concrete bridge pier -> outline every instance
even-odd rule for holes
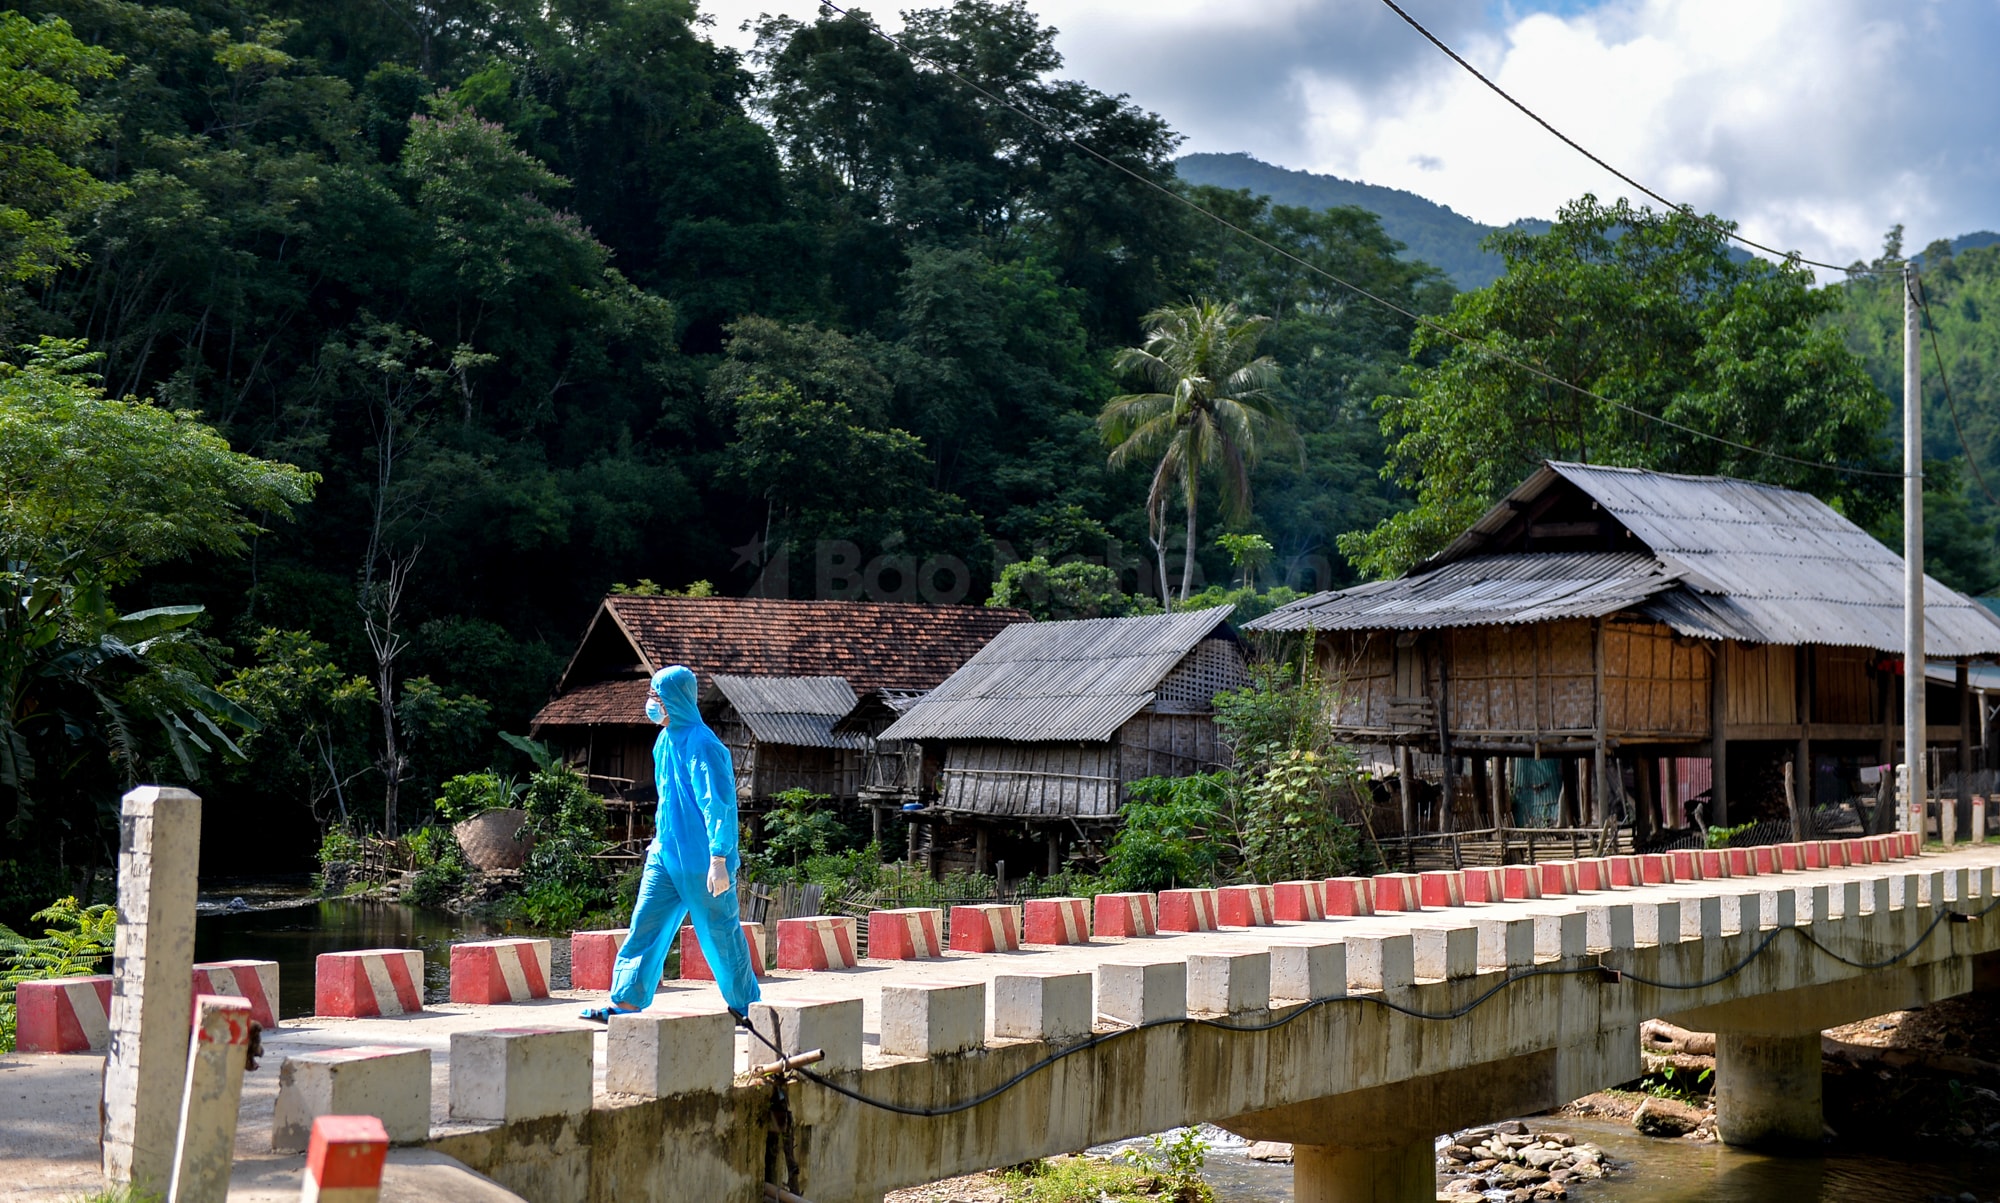
[[[1387,1149],[1358,1149],[1331,1145],[1293,1144],[1294,1196],[1296,1203],[1431,1203],[1436,1197],[1435,1147],[1432,1139],[1426,1138]]]
[[[1716,1033],[1716,1086],[1717,1132],[1723,1142],[1736,1147],[1783,1148],[1816,1145],[1824,1132],[1821,1073],[1822,1047],[1818,1030],[1800,1034],[1721,1032]]]

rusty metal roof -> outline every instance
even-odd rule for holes
[[[1514,553],[1463,559],[1430,572],[1302,598],[1245,625],[1251,629],[1267,631],[1330,630],[1402,630],[1527,623],[1609,614],[1628,609],[1674,586],[1675,580],[1653,556],[1636,553]]]
[[[807,747],[866,750],[870,742],[866,733],[833,731],[834,724],[856,707],[856,695],[845,679],[837,676],[753,677],[717,674],[712,681],[759,743]]]
[[[1552,561],[1545,571],[1518,568],[1526,580],[1549,577],[1553,587],[1577,568],[1600,573],[1604,600],[1644,585],[1618,555],[1585,565],[1576,553],[1480,554],[1528,504],[1565,482],[1579,490],[1632,534],[1656,562],[1663,585],[1632,598],[1630,608],[1660,620],[1683,634],[1781,645],[1812,644],[1861,647],[1892,653],[1902,650],[1903,558],[1815,497],[1791,490],[1729,478],[1680,475],[1550,461],[1440,553],[1401,579],[1303,599],[1247,625],[1258,630],[1332,629],[1332,623],[1312,621],[1319,611],[1338,616],[1367,603],[1367,591],[1387,591],[1368,625],[1378,629],[1481,624],[1612,612],[1596,608],[1526,617],[1481,617],[1481,591],[1515,587],[1525,603],[1535,601],[1532,587],[1495,585],[1480,563],[1533,559]],[[1936,657],[2000,655],[2000,620],[1965,597],[1926,577],[1926,652]],[[1428,598],[1434,611],[1449,611],[1462,590],[1464,617],[1435,622],[1420,612],[1399,615],[1390,597]],[[1577,604],[1596,605],[1579,591]]]
[[[884,740],[935,739],[1104,742],[1152,700],[1161,682],[1202,640],[1217,636],[1234,639],[1226,623],[1233,606],[1181,613],[1026,624],[1006,628],[945,681],[923,697],[881,735]]]

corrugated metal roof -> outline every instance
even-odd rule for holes
[[[1653,556],[1637,553],[1516,553],[1463,559],[1425,573],[1302,598],[1245,625],[1262,631],[1332,630],[1404,630],[1526,623],[1578,617],[1594,617],[1626,610],[1674,585],[1674,579]]]
[[[983,739],[1017,741],[1104,741],[1149,703],[1161,682],[1199,642],[1223,628],[1232,606],[1183,613],[1028,624],[1008,627],[881,734],[882,739]]]
[[[1480,553],[1533,501],[1564,480],[1583,492],[1641,541],[1676,585],[1639,598],[1632,607],[1689,635],[1783,645],[1812,644],[1862,647],[1892,653],[1902,650],[1902,558],[1820,500],[1804,493],[1740,480],[1553,462],[1542,467],[1438,555],[1393,584],[1409,589],[1457,564],[1495,558]],[[2000,622],[1988,610],[1926,577],[1926,652],[1933,656],[2000,655]],[[1303,600],[1249,625],[1254,629],[1296,629],[1317,623],[1278,617],[1294,609],[1325,609],[1358,589]],[[1380,630],[1411,625],[1382,620]]]
[[[870,742],[864,733],[833,732],[833,725],[855,707],[856,696],[846,680],[838,676],[778,677],[748,677],[717,674],[712,680],[759,743],[795,746],[865,750]]]

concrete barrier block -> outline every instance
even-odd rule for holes
[[[1776,853],[1778,860],[1778,872],[1791,872],[1803,870],[1805,866],[1803,854],[1803,844],[1796,842],[1788,842],[1776,846]]]
[[[881,1001],[880,1051],[884,1056],[918,1058],[947,1056],[983,1048],[986,1026],[986,987],[984,982],[938,983],[883,986]]]
[[[1503,919],[1481,919],[1476,922],[1477,940],[1477,968],[1482,972],[1506,971],[1533,965],[1535,950],[1535,922],[1529,917]]]
[[[680,978],[685,980],[714,981],[714,974],[692,925],[686,925],[680,930]],[[742,921],[741,927],[753,975],[761,978],[769,975],[768,941],[765,924]]]
[[[857,962],[857,923],[854,918],[841,916],[811,916],[779,920],[777,968],[788,970],[815,971],[853,968]]]
[[[994,1038],[1021,1039],[1062,1042],[1090,1035],[1094,1016],[1092,975],[1086,972],[1052,973],[1002,974],[993,979],[991,993],[991,1031]]]
[[[1507,866],[1502,868],[1503,897],[1508,900],[1535,900],[1541,898],[1541,875],[1537,866]]]
[[[1535,915],[1535,947],[1537,960],[1573,959],[1586,955],[1588,944],[1588,920],[1582,912]]]
[[[1277,919],[1276,889],[1272,886],[1251,884],[1222,887],[1217,893],[1217,914],[1221,926],[1248,927],[1272,925]]]
[[[1464,872],[1452,870],[1448,871],[1428,871],[1419,875],[1420,902],[1424,907],[1433,908],[1460,907],[1466,904]]]
[[[1421,910],[1420,878],[1416,874],[1394,873],[1383,873],[1369,879],[1372,885],[1372,904],[1375,913],[1384,913]]]
[[[1596,892],[1609,889],[1609,884],[1605,879],[1605,864],[1601,858],[1579,858],[1570,862],[1575,876],[1576,892]]]
[[[1919,905],[1933,909],[1937,909],[1945,905],[1947,898],[1946,875],[1939,869],[1917,875],[1920,888]]]
[[[390,1139],[382,1120],[370,1114],[321,1116],[313,1122],[308,1138],[309,1146],[302,1177],[302,1203],[377,1203]]]
[[[1829,867],[1825,841],[1808,841],[1801,844],[1801,854],[1807,870],[1819,870]]]
[[[1970,875],[1965,867],[1959,866],[1944,871],[1945,893],[1945,900],[1952,903],[1964,903],[1970,899]]]
[[[1407,934],[1384,936],[1350,936],[1345,939],[1348,991],[1379,991],[1405,988],[1413,984],[1416,976],[1413,937]]]
[[[1845,906],[1846,898],[1836,899],[1837,891],[1823,883],[1792,887],[1788,892],[1794,896],[1794,926],[1806,926],[1834,919],[1837,906],[1842,917],[1852,913]],[[1858,909],[1859,882],[1846,882],[1843,887],[1852,887],[1855,898],[1855,909]]]
[[[1050,945],[1088,944],[1093,934],[1089,901],[1082,898],[1029,899],[1024,904],[1024,941],[1029,944]]]
[[[1987,829],[1986,824],[1986,817],[1988,809],[1988,799],[1983,795],[1972,795],[1972,814],[1970,842],[1977,844],[1986,842]],[[1889,859],[1885,852],[1885,859]]]
[[[227,1196],[241,1104],[241,1088],[254,1021],[250,1001],[242,996],[200,995],[195,998],[193,1025],[168,1194],[177,1203],[223,1203]]]
[[[1700,880],[1720,880],[1732,875],[1729,860],[1725,850],[1706,849],[1697,851],[1696,855]]]
[[[1504,874],[1500,868],[1485,867],[1464,870],[1464,901],[1468,904],[1490,904],[1505,901]]]
[[[461,943],[450,946],[450,1001],[463,1004],[490,1005],[548,998],[551,963],[551,942],[546,939],[511,938]]]
[[[882,960],[932,959],[943,955],[943,910],[936,908],[898,908],[872,911],[868,914],[868,954],[871,959]]]
[[[572,989],[582,991],[610,991],[617,954],[629,932],[628,928],[572,932],[570,951],[570,980]]]
[[[982,953],[1018,951],[1022,944],[1022,907],[1005,904],[973,904],[952,907],[950,914],[949,947],[956,951]]]
[[[609,1092],[652,1098],[695,1093],[721,1093],[729,1089],[734,1079],[735,1019],[727,1011],[668,1009],[611,1015],[607,1024],[605,1086]],[[775,1056],[759,1056],[753,1045],[751,1060],[754,1064],[775,1060]]]
[[[1613,951],[1629,951],[1637,945],[1633,907],[1629,904],[1589,905],[1584,911],[1586,922],[1586,947],[1590,952]]]
[[[1699,850],[1677,850],[1665,854],[1673,868],[1674,880],[1691,882],[1701,880],[1701,856]]]
[[[1676,899],[1633,903],[1634,938],[1638,945],[1675,945],[1682,941],[1682,903]]]
[[[27,1053],[73,1054],[105,1051],[109,1043],[109,1012],[114,978],[107,975],[92,975],[21,982],[16,988],[15,998],[17,1027],[15,1052]]]
[[[1725,933],[1740,934],[1754,934],[1762,929],[1761,894],[1756,892],[1721,895],[1722,923]]]
[[[1186,1006],[1188,1014],[1228,1015],[1269,1009],[1271,996],[1271,954],[1266,952],[1223,952],[1190,954],[1187,961]]]
[[[1844,909],[1843,917],[1852,917],[1862,914],[1883,914],[1890,910],[1890,877],[1878,877],[1865,882],[1853,883],[1856,888],[1851,896],[1843,893],[1840,904],[1845,908],[1852,902],[1852,909]]]
[[[330,1116],[365,1115],[379,1117],[389,1141],[402,1144],[420,1143],[429,1137],[432,1095],[432,1057],[429,1049],[382,1045],[365,1045],[320,1050],[287,1056],[279,1068],[278,1089],[272,1121],[272,1151],[288,1153],[307,1150],[316,1120]]]
[[[1725,850],[1727,858],[1728,874],[1732,877],[1741,877],[1755,875],[1756,871],[1751,848],[1730,848]]]
[[[1121,1024],[1132,1026],[1184,1017],[1186,1010],[1187,965],[1183,960],[1143,962],[1106,962],[1098,964],[1095,975],[1095,1007],[1097,1015]]]
[[[1682,935],[1685,942],[1720,938],[1723,932],[1723,905],[1720,896],[1706,895],[1696,898],[1681,900]]]
[[[1634,855],[1622,855],[1606,858],[1610,873],[1610,883],[1615,888],[1630,888],[1645,884],[1638,857]]]
[[[1328,913],[1325,880],[1296,880],[1277,883],[1272,887],[1276,918],[1282,921],[1299,922],[1324,920]]]
[[[1829,867],[1853,867],[1857,862],[1856,851],[1853,842],[1846,840],[1829,841]]]
[[[1158,898],[1150,893],[1112,893],[1096,895],[1094,910],[1094,926],[1096,936],[1128,938],[1154,936],[1159,930]]]
[[[1751,848],[1753,872],[1760,875],[1776,874],[1782,870],[1775,846],[1761,845]]]
[[[1419,980],[1454,980],[1474,976],[1478,971],[1478,932],[1476,927],[1419,927],[1411,930],[1414,973]]]
[[[1327,914],[1334,917],[1367,916],[1374,914],[1373,897],[1373,887],[1370,879],[1354,877],[1330,878],[1325,881]]]
[[[861,1069],[863,1056],[863,1004],[859,998],[789,999],[782,1002],[760,1001],[751,1005],[750,1017],[753,1028],[764,1040],[753,1042],[752,1048],[768,1051],[767,1041],[781,1047],[787,1056],[815,1049],[823,1050],[826,1059],[816,1068],[833,1074]],[[753,1055],[753,1060],[763,1062],[762,1052]]]
[[[1544,862],[1537,866],[1542,897],[1552,897],[1574,895],[1580,888],[1575,862]]]
[[[315,1013],[321,1016],[359,1018],[415,1013],[421,1010],[424,956],[419,950],[378,949],[318,954],[315,963]]]
[[[1895,873],[1888,880],[1891,909],[1900,910],[1918,905],[1919,886],[1918,875],[1911,873]]]
[[[453,1119],[504,1122],[586,1112],[591,1108],[593,1091],[593,1031],[584,1028],[516,1027],[451,1033],[447,1110]]]
[[[276,1004],[279,997],[279,965],[274,961],[248,959],[194,964],[192,979],[193,994],[241,997],[250,1003],[252,1020],[268,1031],[279,1026]]]
[[[1343,996],[1347,988],[1346,945],[1336,940],[1274,942],[1270,949],[1270,992],[1273,999],[1304,1002]]]
[[[1671,884],[1676,880],[1673,859],[1669,856],[1662,854],[1645,854],[1637,857],[1641,884]]]
[[[1158,896],[1158,930],[1163,931],[1186,932],[1203,932],[1215,930],[1218,925],[1218,890],[1203,888],[1162,890]]]

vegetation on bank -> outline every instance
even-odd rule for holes
[[[109,905],[81,905],[75,897],[64,898],[34,914],[31,921],[42,926],[40,936],[26,937],[0,925],[0,1055],[14,1050],[17,1012],[14,990],[24,982],[98,973],[113,952],[117,915]]]

